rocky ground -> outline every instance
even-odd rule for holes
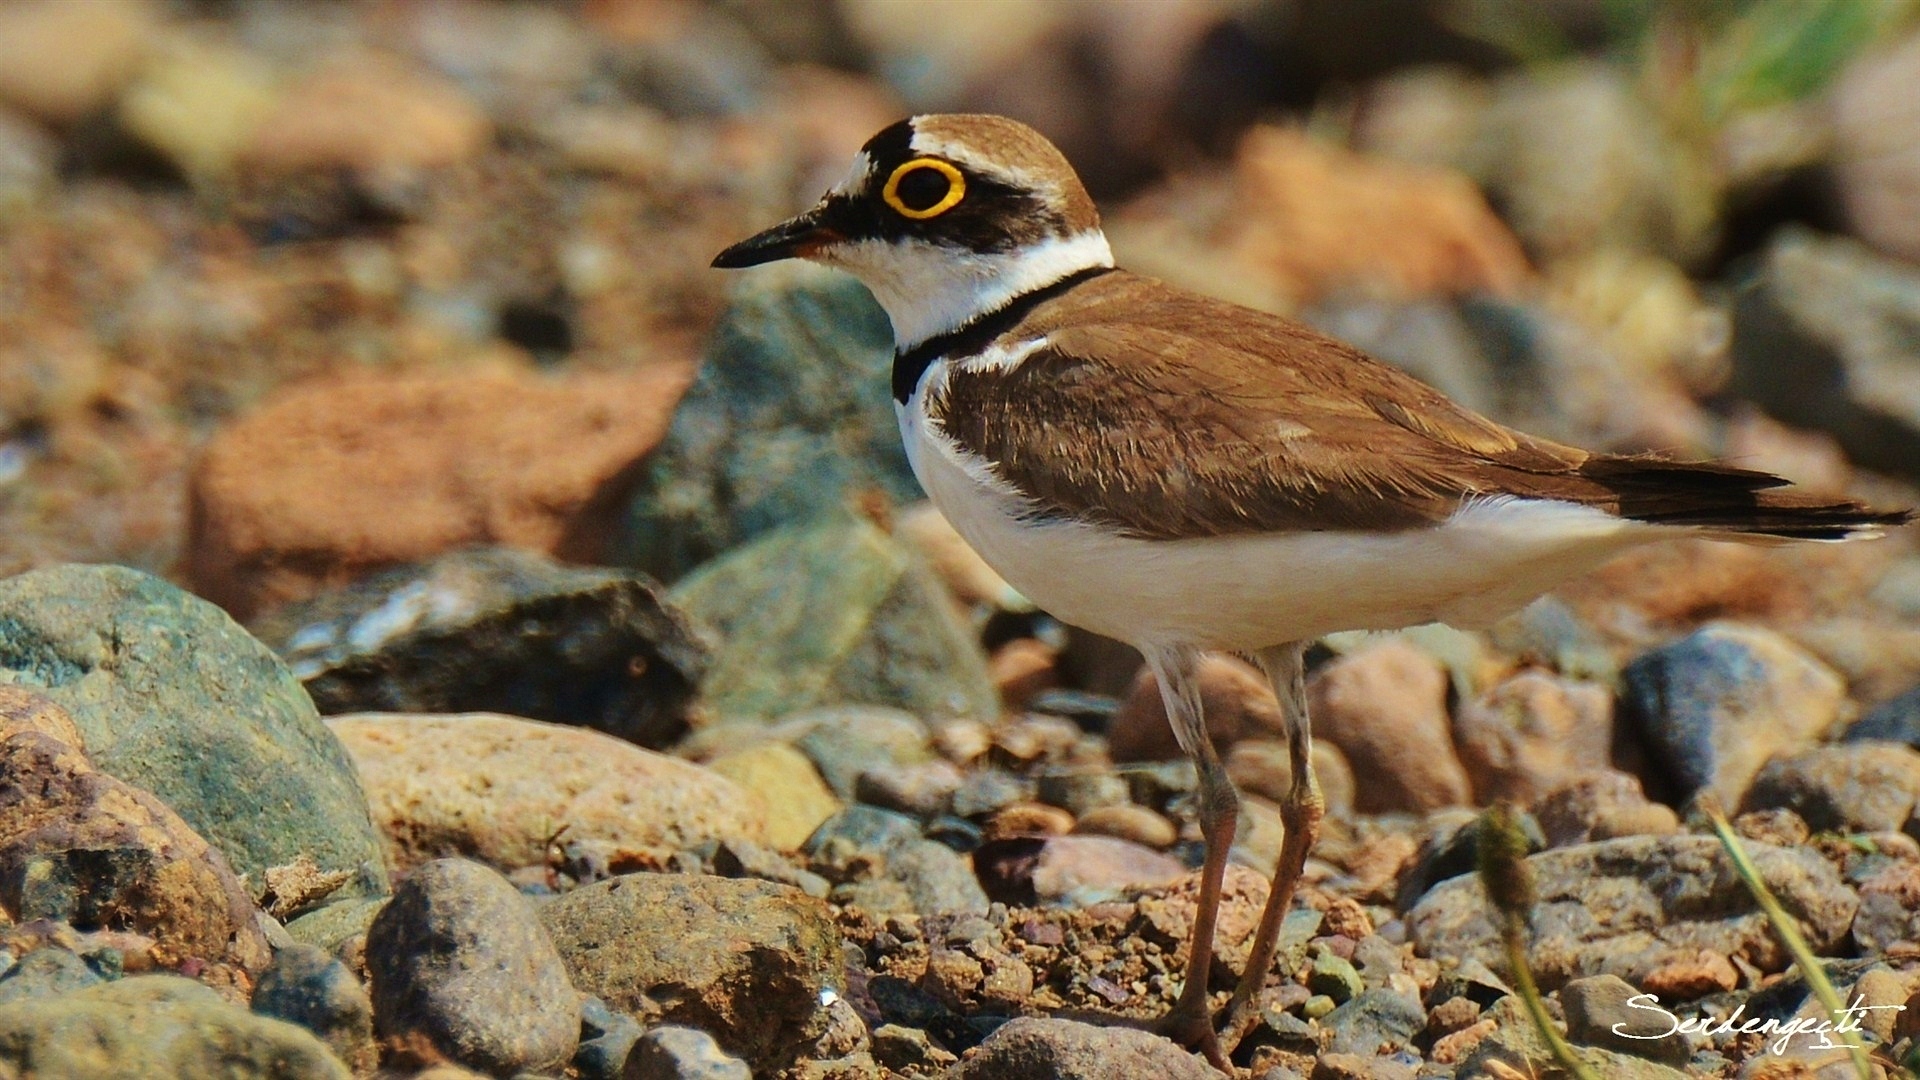
[[[1600,449],[1720,456],[1891,506],[1920,504],[1919,32],[1907,6],[1768,0],[1609,25],[1591,4],[1353,20],[1351,4],[946,5],[937,19],[891,3],[52,3],[0,5],[0,574],[0,852],[0,1075],[45,1077],[1110,1078],[1215,1074],[1142,1026],[1178,996],[1200,857],[1193,784],[1135,654],[1033,612],[918,499],[887,404],[888,325],[859,286],[802,266],[730,278],[705,269],[713,251],[812,200],[871,131],[913,108],[992,108],[1042,123],[1095,186],[1123,263],[1329,328],[1504,420]],[[1758,870],[1851,1005],[1878,1075],[1920,1070],[1920,549],[1911,530],[1876,543],[1763,549],[1686,542],[1632,554],[1483,633],[1436,628],[1325,640],[1310,655],[1316,762],[1332,811],[1239,1064],[1255,1080],[1562,1076],[1522,1005],[1475,862],[1480,808],[1519,805],[1535,881],[1528,957],[1553,1019],[1602,1077],[1853,1077],[1847,1058],[1813,1036],[1659,1035],[1681,1020],[1818,1018],[1806,981],[1707,826],[1704,796],[1729,810]],[[1246,797],[1223,910],[1216,986],[1238,978],[1278,851],[1288,767],[1274,702],[1251,667],[1220,657],[1204,671],[1211,729]]]

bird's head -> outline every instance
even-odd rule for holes
[[[1048,140],[1026,125],[995,115],[921,115],[897,122],[871,138],[856,156],[849,174],[809,210],[726,249],[712,263],[719,268],[741,268],[787,258],[804,258],[849,271],[870,289],[891,318],[897,345],[903,349],[971,322],[1020,295],[1086,269],[1113,265],[1095,206],[1066,158]]]

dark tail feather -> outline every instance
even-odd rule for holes
[[[1829,498],[1792,488],[1788,480],[1769,474],[1716,463],[1686,463],[1636,457],[1595,457],[1580,467],[1580,474],[1611,489],[1618,498],[1617,511],[1623,517],[1654,524],[1694,528],[1732,538],[1833,541],[1880,536],[1885,528],[1907,524],[1913,517],[1912,511],[1877,511],[1853,500]]]

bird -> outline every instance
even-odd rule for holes
[[[1303,651],[1334,631],[1388,631],[1431,622],[1481,628],[1631,547],[1688,536],[1754,543],[1851,540],[1907,522],[1909,515],[1801,491],[1779,477],[1722,463],[1596,453],[1518,431],[1466,409],[1404,372],[1295,321],[1209,297],[1116,267],[1096,206],[1063,153],[1029,125],[989,114],[924,114],[897,121],[863,144],[846,175],[809,209],[723,250],[711,265],[732,270],[795,257],[849,272],[867,287],[890,319],[895,345],[890,388],[907,456],[921,487],[958,533],[1015,588],[1058,620],[1134,645],[1157,680],[1173,735],[1198,772],[1197,812],[1205,844],[1195,924],[1180,994],[1157,1028],[1233,1075],[1219,1036],[1250,1018],[1325,808],[1312,766]],[[1207,733],[1194,671],[1204,652],[1245,655],[1263,670],[1277,697],[1291,766],[1282,851],[1244,974],[1216,1024],[1208,993],[1213,937],[1239,798]]]

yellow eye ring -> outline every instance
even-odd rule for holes
[[[892,172],[882,191],[883,201],[900,214],[911,219],[920,220],[930,219],[946,212],[959,203],[965,195],[965,178],[958,168],[944,161],[932,158],[920,158],[903,163]],[[946,193],[937,203],[922,209],[911,208],[899,197],[898,188],[904,178],[915,172],[930,168],[942,174],[950,182]]]

